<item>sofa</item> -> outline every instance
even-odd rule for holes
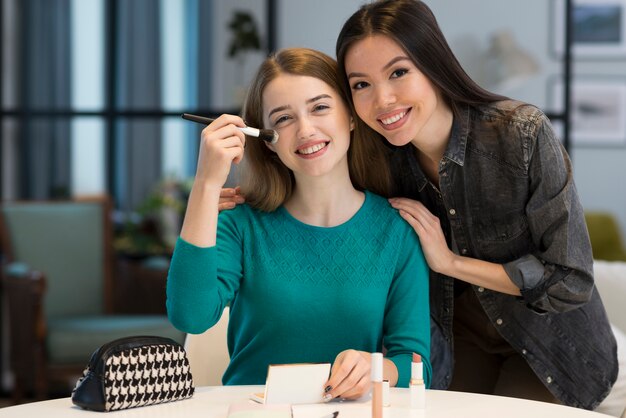
[[[602,298],[617,341],[619,364],[620,368],[617,380],[611,392],[595,411],[609,415],[626,417],[626,261],[614,261],[594,260],[594,275],[596,286]]]
[[[113,293],[116,283],[112,268],[113,254],[110,220],[111,201],[107,195],[92,198],[67,201],[5,201],[0,204],[0,253],[5,256],[0,260],[0,287],[5,300],[8,323],[8,336],[9,364],[13,379],[13,402],[18,403],[31,391],[37,398],[42,399],[59,394],[69,395],[94,350],[105,343],[121,337],[136,335],[155,335],[169,337],[182,342],[185,334],[171,326],[165,314],[121,314],[114,310],[115,301]]]
[[[585,218],[595,259],[599,260],[620,261],[626,261],[626,248],[620,232],[620,226],[615,215],[609,212],[599,211],[585,211]]]

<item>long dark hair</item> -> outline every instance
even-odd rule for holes
[[[336,53],[339,71],[343,79],[342,87],[352,104],[350,87],[346,76],[345,65],[345,55],[354,43],[372,35],[384,35],[390,37],[402,47],[419,70],[426,76],[440,92],[454,113],[458,113],[459,104],[478,105],[506,99],[506,97],[487,91],[472,80],[462,67],[449,46],[430,8],[420,0],[383,0],[365,4],[346,21],[338,37],[336,45]]]

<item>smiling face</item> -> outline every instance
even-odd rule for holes
[[[337,92],[324,82],[314,77],[285,74],[281,74],[270,82],[264,90],[262,95],[263,125],[278,132],[280,138],[278,143],[269,146],[286,166],[293,171],[296,178],[303,176],[348,176],[347,152],[350,144],[350,135],[351,123],[348,109]]]
[[[345,68],[356,112],[361,119],[384,137],[392,144],[398,146],[413,142],[417,145],[422,141],[447,140],[440,135],[442,121],[450,120],[450,111],[428,78],[420,71],[402,48],[392,39],[383,35],[372,35],[356,42],[347,52],[345,58]]]

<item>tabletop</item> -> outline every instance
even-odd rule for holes
[[[447,418],[452,417],[475,418],[517,418],[539,417],[560,418],[593,418],[610,417],[604,414],[553,404],[505,397],[449,391],[426,390],[426,409],[421,411],[409,409],[409,389],[392,388],[390,392],[390,407],[384,409],[384,418]],[[253,393],[263,391],[263,386],[215,386],[197,388],[193,397],[185,400],[107,413],[106,417],[124,418],[129,417],[145,417],[158,418],[179,417],[226,418],[229,405],[251,402],[248,397]],[[83,410],[73,405],[69,397],[25,404],[0,409],[0,418],[38,417],[55,418],[90,417],[102,416],[102,413]],[[370,401],[366,399],[358,401],[335,401],[325,404],[293,406],[293,418],[318,418],[335,411],[340,411],[339,418],[362,418],[370,416]]]

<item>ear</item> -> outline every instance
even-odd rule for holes
[[[269,148],[272,152],[276,153],[276,151],[274,147],[274,144],[269,143],[271,142],[264,141],[263,142],[267,148]]]
[[[351,117],[350,120],[350,131],[353,131],[355,129],[355,125],[354,118]]]

